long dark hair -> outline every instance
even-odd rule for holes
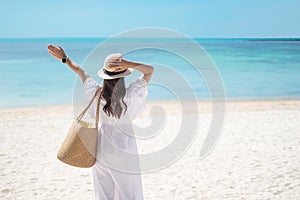
[[[100,96],[99,101],[102,97],[106,100],[106,104],[103,108],[103,111],[109,116],[120,118],[123,110],[121,106],[121,102],[125,106],[125,110],[124,114],[127,110],[127,106],[125,102],[124,101],[124,97],[126,93],[126,91],[124,77],[120,77],[122,78],[110,79],[111,80],[105,79],[103,81],[103,88],[100,94]]]

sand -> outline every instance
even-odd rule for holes
[[[193,200],[204,199],[226,199],[230,200],[251,199],[283,199],[296,200],[300,198],[300,101],[293,101],[283,100],[281,101],[231,101],[226,103],[225,120],[221,137],[212,152],[202,160],[199,156],[201,147],[210,124],[211,116],[211,106],[209,102],[199,102],[199,119],[200,125],[197,136],[191,146],[179,160],[166,168],[150,173],[143,174],[144,195],[146,200],[187,199]],[[94,199],[93,183],[91,169],[74,168],[63,164],[56,159],[56,152],[64,138],[72,122],[73,112],[71,105],[13,108],[0,109],[0,199],[23,199],[40,199],[77,199],[81,200]],[[170,116],[169,120],[161,137],[152,138],[156,145],[147,140],[138,143],[141,152],[150,152],[169,143],[178,121],[180,122],[180,115],[177,103],[165,101],[158,102],[148,102],[146,107],[150,108],[154,105],[162,105]],[[145,124],[149,123],[149,116],[146,112],[137,121]]]

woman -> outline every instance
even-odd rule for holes
[[[48,45],[48,52],[55,58],[62,61],[72,69],[76,73],[79,75],[84,86],[84,92],[86,99],[91,99],[97,90],[102,89],[98,97],[98,102],[100,99],[100,110],[99,114],[100,118],[99,130],[97,144],[96,164],[92,167],[95,196],[96,200],[140,200],[144,199],[143,195],[141,174],[136,172],[140,171],[139,164],[137,147],[131,122],[137,115],[145,110],[145,102],[148,91],[147,86],[154,71],[153,67],[148,65],[124,60],[120,54],[111,54],[106,57],[103,67],[97,73],[100,77],[104,79],[102,87],[77,64],[69,58],[67,56],[62,47],[58,46]],[[130,74],[134,69],[144,73],[126,88],[125,87],[124,77]],[[94,101],[89,112],[92,117],[95,117],[97,101]]]

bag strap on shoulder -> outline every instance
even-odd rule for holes
[[[97,96],[97,94],[102,94],[101,93],[101,92],[103,88],[101,87],[99,87],[96,91],[94,95],[87,106],[86,107],[79,115],[76,120],[79,121],[81,120],[91,105],[94,100]],[[99,118],[99,114],[100,106],[101,96],[99,95],[99,99],[97,103],[96,118],[96,128],[98,128]]]

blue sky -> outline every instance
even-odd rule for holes
[[[2,0],[0,8],[0,24],[1,26],[0,37],[107,37],[130,29],[142,27],[161,27],[175,30],[183,33],[191,37],[290,37],[300,37],[300,28],[299,24],[300,14],[299,10],[300,6],[300,0],[184,0],[152,0],[148,1],[134,0],[116,0],[112,1],[92,0],[27,0],[22,1],[16,0]]]

